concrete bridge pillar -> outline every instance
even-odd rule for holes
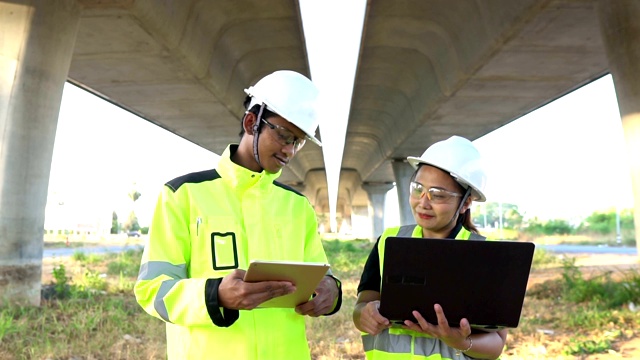
[[[599,17],[601,30],[609,63],[609,67],[614,83],[623,127],[627,157],[630,165],[634,198],[634,216],[636,245],[640,253],[640,40],[640,1],[636,0],[599,0],[597,9]]]
[[[402,225],[414,224],[415,220],[412,213],[409,201],[409,187],[410,179],[414,172],[413,167],[404,159],[395,159],[392,163],[392,167],[394,174],[398,198],[400,221]]]
[[[372,229],[372,233],[370,239],[374,241],[384,230],[384,212],[385,198],[387,193],[393,186],[393,184],[382,183],[380,184],[365,184],[361,187],[367,192],[370,203],[370,215],[373,224]]]
[[[20,303],[40,305],[43,244],[44,218],[53,148],[63,88],[68,74],[79,21],[80,10],[76,0],[51,1],[45,0],[13,0],[9,2],[0,2],[0,76],[0,152],[0,303]]]

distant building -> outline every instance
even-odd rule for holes
[[[98,235],[109,235],[112,224],[112,212],[99,209],[80,202],[68,199],[55,192],[50,192],[45,209],[45,223],[44,225],[45,233],[54,234]]]

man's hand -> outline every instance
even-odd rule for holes
[[[332,311],[334,306],[335,301],[339,294],[339,290],[335,279],[329,276],[324,276],[315,290],[315,296],[309,301],[303,304],[297,306],[295,310],[298,314],[316,317],[326,314]]]
[[[244,310],[250,310],[255,308],[262,303],[273,298],[289,294],[295,292],[296,288],[291,282],[285,281],[266,281],[251,283],[243,281],[246,271],[238,268],[223,278],[218,289],[218,301],[219,305],[227,309]]]

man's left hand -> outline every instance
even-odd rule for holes
[[[335,279],[329,276],[325,276],[320,282],[318,286],[315,290],[315,296],[309,301],[303,304],[299,305],[295,309],[298,314],[316,317],[326,314],[332,311],[337,297],[339,294],[339,290]]]

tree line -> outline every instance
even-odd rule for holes
[[[566,219],[556,219],[542,220],[537,217],[526,218],[519,210],[517,205],[505,203],[488,202],[482,205],[473,207],[472,216],[475,224],[481,227],[499,228],[502,222],[501,228],[514,230],[526,237],[530,237],[554,235],[584,235],[588,236],[615,239],[619,236],[618,241],[625,245],[635,246],[635,238],[634,215],[633,209],[625,209],[618,211],[614,209],[594,212],[579,222],[571,222]]]

